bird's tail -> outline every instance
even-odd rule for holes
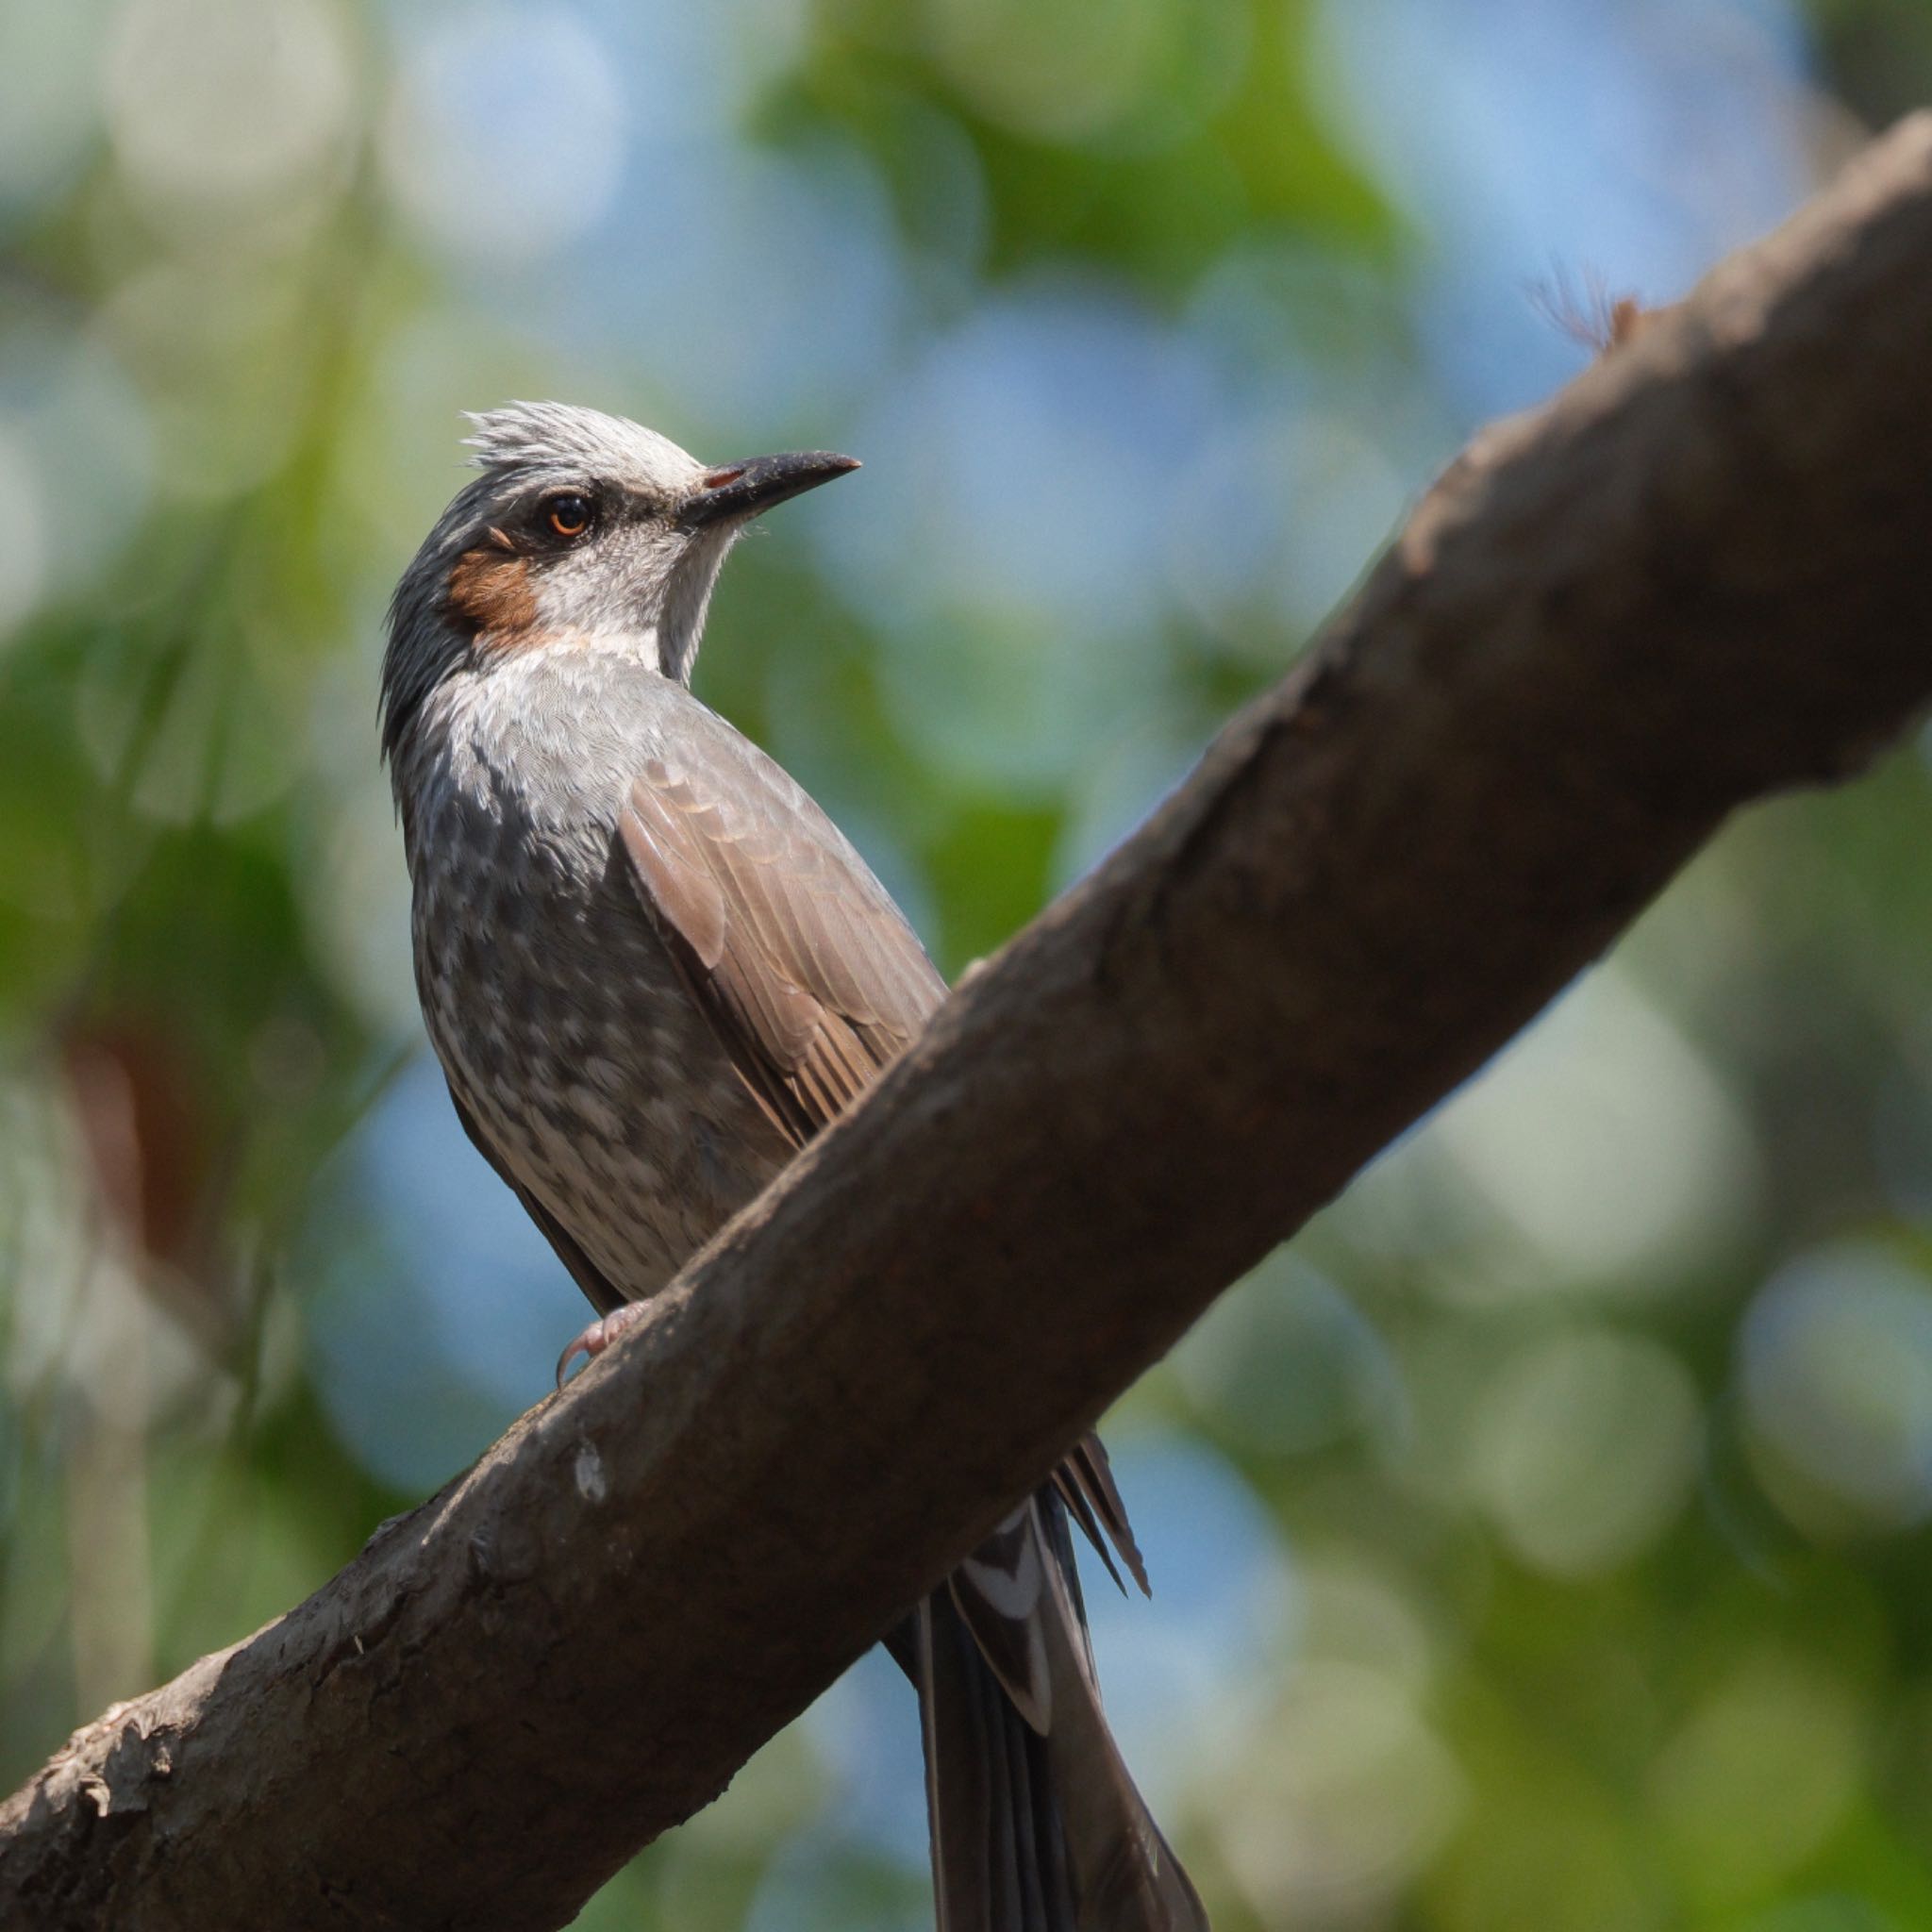
[[[1084,1526],[1094,1527],[1090,1507],[1063,1480],[1030,1498],[894,1633],[893,1648],[920,1690],[939,1932],[1208,1932],[1206,1912],[1129,1776],[1101,1709],[1063,1496],[1070,1498]],[[1096,1467],[1102,1520],[1118,1505],[1102,1457]],[[1138,1575],[1139,1560],[1128,1537],[1121,1551]],[[1097,1442],[1077,1454],[1100,1457]]]

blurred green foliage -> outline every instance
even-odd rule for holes
[[[545,392],[626,410],[716,457],[789,444],[854,446],[868,473],[778,521],[726,573],[698,683],[850,824],[951,971],[995,946],[1137,821],[1239,700],[1277,675],[1474,421],[1547,390],[1579,357],[1531,315],[1523,282],[1566,269],[1664,297],[1932,81],[1928,16],[1907,0],[1530,6],[1519,0],[752,0],[713,8],[78,0],[0,16],[0,1774],[21,1778],[80,1720],[285,1609],[538,1394],[574,1309],[540,1249],[478,1253],[465,1225],[507,1209],[425,1077],[408,970],[406,885],[374,741],[374,683],[386,591],[456,482],[457,409]],[[1932,1923],[1932,884],[1926,752],[1911,745],[1857,788],[1758,812],[1703,855],[1607,967],[1210,1317],[1115,1422],[1159,1593],[1153,1610],[1102,1608],[1100,1656],[1125,1733],[1225,1932],[1279,1925],[1874,1932]],[[601,1894],[586,1925],[889,1927],[924,1923],[909,1710],[863,1676],[772,1745],[720,1804]]]

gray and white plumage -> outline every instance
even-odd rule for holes
[[[821,452],[711,468],[637,424],[555,404],[515,404],[473,419],[478,473],[440,520],[397,588],[384,667],[382,725],[414,889],[413,950],[425,1023],[466,1130],[527,1208],[600,1314],[644,1300],[912,1041],[946,990],[918,940],[856,851],[792,778],[689,692],[688,684],[717,571],[748,520],[774,503],[857,466]],[[1102,1718],[1068,1529],[1070,1518],[1145,1581],[1101,1446],[1092,1438],[888,1640],[921,1692],[941,1932],[1194,1932],[1207,1924],[1197,1898],[1137,1794]]]

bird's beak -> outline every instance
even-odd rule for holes
[[[697,529],[718,522],[746,520],[775,505],[860,467],[856,458],[827,452],[807,452],[766,456],[724,466],[708,473],[682,509],[679,520],[687,529]]]

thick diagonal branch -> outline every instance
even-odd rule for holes
[[[1932,119],[1897,131],[1821,201],[1537,414],[1494,428],[1445,476],[1319,651],[1230,728],[1156,822],[962,988],[909,1058],[685,1274],[650,1326],[520,1424],[466,1478],[386,1532],[315,1597],[236,1648],[92,1725],[0,1812],[0,1924],[39,1928],[554,1926],[644,1840],[691,1813],[951,1562],[1224,1286],[1482,1060],[1613,938],[1734,807],[1773,789],[1849,774],[1932,693]]]

